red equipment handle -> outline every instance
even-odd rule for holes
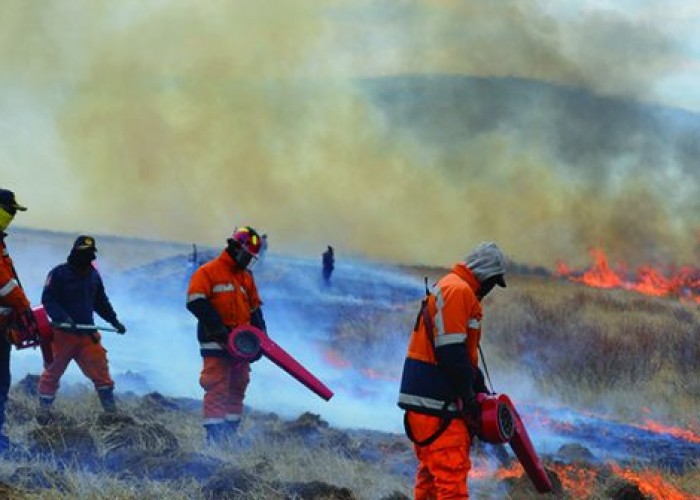
[[[508,442],[519,461],[538,492],[543,493],[552,491],[553,486],[536,452],[523,423],[515,407],[507,395],[503,394],[487,394],[481,393],[477,395],[477,401],[481,404],[482,416],[482,426],[481,437],[487,442],[499,444]]]
[[[276,343],[263,331],[251,325],[242,325],[230,331],[227,345],[228,351],[233,357],[247,361],[251,361],[261,353],[313,392],[326,401],[330,400],[333,395],[331,390]]]
[[[31,309],[37,324],[39,335],[39,343],[43,359],[46,365],[52,363],[53,359],[52,348],[53,336],[54,334],[47,314],[43,306],[36,306]]]

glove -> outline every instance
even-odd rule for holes
[[[27,308],[21,312],[16,316],[16,325],[23,331],[28,333],[32,337],[36,338],[39,334],[37,322],[35,317],[31,308]]]
[[[122,323],[117,320],[116,320],[110,324],[116,329],[118,334],[125,334],[126,332],[126,328]]]
[[[468,401],[463,403],[463,407],[462,410],[470,436],[478,435],[481,431],[481,406],[475,398],[473,398]]]
[[[22,325],[31,330],[38,330],[38,326],[35,317],[31,308],[27,308],[20,315],[20,321]]]
[[[221,343],[227,343],[229,335],[230,329],[222,324],[220,324],[214,327],[207,328],[207,334],[208,340]]]

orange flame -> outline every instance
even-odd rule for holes
[[[687,441],[695,443],[700,443],[700,435],[697,434],[690,430],[677,427],[669,426],[653,421],[649,419],[645,419],[644,424],[636,425],[636,427],[652,431],[658,433],[668,434]]]
[[[640,491],[644,494],[660,500],[691,500],[698,497],[686,493],[674,487],[670,484],[657,472],[648,470],[644,471],[636,471],[629,469],[624,469],[615,464],[610,464],[611,468],[615,474],[625,479],[638,485]]]
[[[547,466],[555,471],[560,481],[565,492],[569,493],[575,498],[589,498],[595,488],[597,476],[597,471],[592,468],[570,464],[562,464],[554,463]]]
[[[469,473],[469,477],[474,480],[495,479],[501,480],[513,477],[518,479],[525,472],[519,462],[515,461],[511,463],[508,467],[503,466],[495,469],[491,463],[486,460],[480,460],[475,458],[471,469]]]
[[[619,270],[613,269],[609,263],[606,255],[602,249],[592,248],[590,253],[594,263],[589,269],[582,273],[577,273],[570,270],[566,263],[559,261],[556,265],[558,275],[575,282],[580,282],[588,286],[600,288],[621,288],[652,296],[675,296],[684,301],[688,301],[700,304],[700,269],[684,266],[667,276],[663,271],[648,264],[638,268],[635,277],[630,279],[624,263],[618,266]]]

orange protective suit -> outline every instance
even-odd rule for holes
[[[0,238],[0,250],[2,253],[0,260],[0,330],[4,330],[8,326],[11,321],[13,314],[21,312],[30,309],[30,304],[15,274],[13,264],[6,247],[4,241],[5,234],[3,232]]]
[[[425,446],[414,445],[414,450],[419,462],[415,480],[414,493],[414,500],[427,500],[460,499],[468,498],[467,476],[471,466],[469,457],[470,437],[464,420],[456,417],[434,442]],[[442,421],[439,417],[408,411],[407,416],[408,424],[417,440],[423,440],[435,433]]]
[[[54,329],[54,340],[52,344],[53,362],[46,366],[40,377],[39,386],[39,392],[42,398],[52,401],[60,387],[60,379],[69,365],[70,361],[74,359],[81,370],[93,383],[97,391],[114,388],[114,383],[109,374],[106,350],[99,341],[101,336],[96,331],[92,335],[68,333],[60,329]]]
[[[419,464],[415,481],[415,499],[468,499],[467,475],[470,468],[469,454],[471,441],[460,403],[473,397],[473,374],[478,361],[477,349],[481,333],[482,308],[476,294],[480,284],[473,272],[463,263],[459,263],[435,285],[433,292],[426,298],[410,340],[402,377],[399,406],[407,411],[406,418],[407,433],[414,442],[414,448]]]
[[[232,257],[224,250],[217,258],[202,265],[191,277],[187,296],[188,307],[199,320],[198,337],[200,344],[200,352],[203,357],[203,368],[200,375],[200,384],[205,392],[203,408],[203,422],[206,427],[240,420],[243,408],[243,402],[249,381],[250,368],[249,363],[233,359],[226,350],[220,339],[211,339],[207,332],[211,325],[223,324],[229,330],[243,324],[251,324],[251,317],[262,305],[253,276],[250,271],[237,267]]]
[[[114,383],[109,373],[106,351],[100,343],[101,338],[97,330],[93,330],[95,313],[116,327],[125,329],[118,320],[115,312],[107,296],[101,276],[92,264],[95,258],[96,248],[94,238],[83,235],[77,238],[65,263],[60,264],[52,269],[47,277],[42,294],[42,303],[50,319],[65,326],[55,329],[52,347],[53,361],[45,366],[40,378],[39,387],[40,403],[46,407],[50,407],[54,400],[60,384],[60,379],[71,360],[75,360],[82,372],[92,381],[105,411],[116,411],[113,395]],[[88,326],[81,329],[75,325]]]
[[[13,320],[14,316],[30,309],[30,304],[20,284],[4,241],[6,234],[0,230],[0,363],[0,450],[6,448],[9,442],[2,432],[5,418],[5,409],[11,384],[10,358],[12,345],[8,337],[8,328]]]
[[[219,357],[204,357],[203,362],[203,367],[200,377],[200,385],[205,391],[204,402],[204,423],[206,424],[237,420],[243,412],[243,402],[249,381],[250,368],[248,363],[232,363],[230,359]]]

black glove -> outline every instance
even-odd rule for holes
[[[481,406],[476,398],[472,398],[468,401],[464,401],[462,409],[469,433],[472,436],[480,434],[481,430]]]
[[[229,337],[230,329],[222,324],[213,327],[207,328],[206,332],[208,340],[221,343],[227,343]]]
[[[116,320],[110,324],[116,329],[118,334],[125,334],[126,332],[126,328],[122,323],[117,320]]]

